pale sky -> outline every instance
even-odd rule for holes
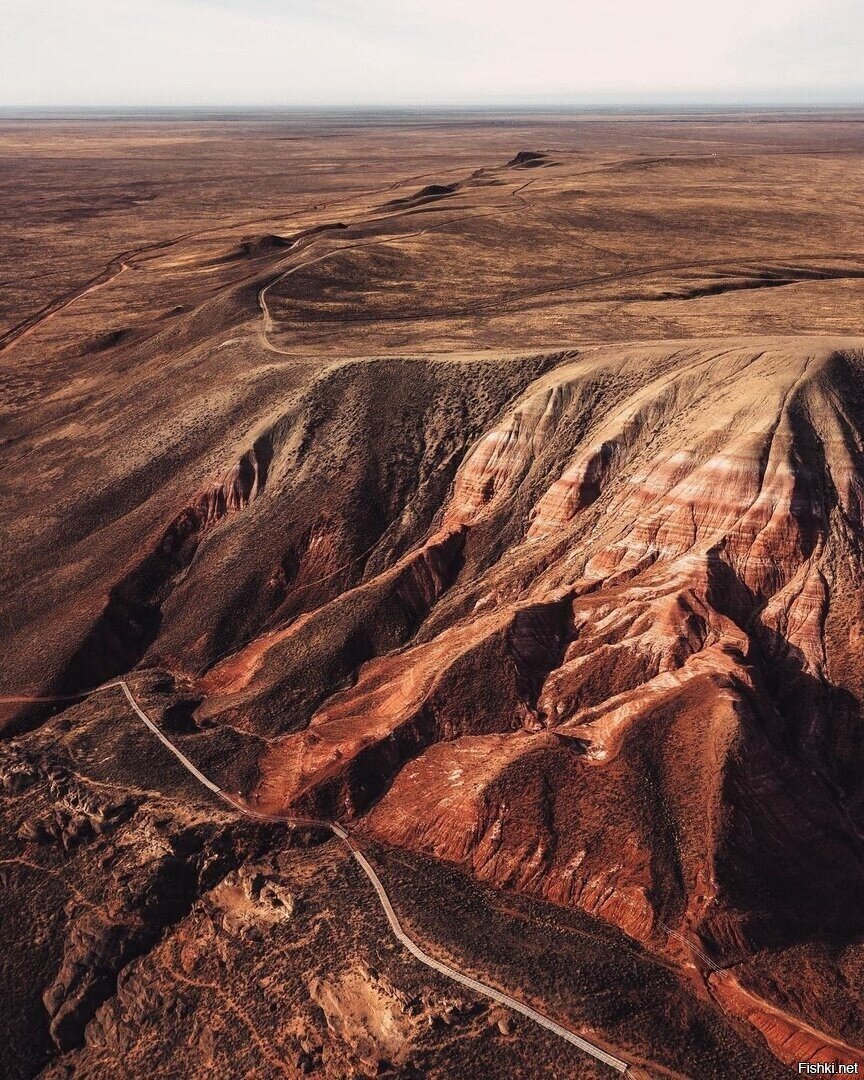
[[[864,0],[518,0],[188,0],[0,0],[0,106],[419,106],[668,103],[864,103]]]

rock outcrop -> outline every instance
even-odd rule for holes
[[[671,349],[599,349],[559,365],[527,390],[466,453],[439,518],[445,530],[459,529],[460,567],[444,589],[428,553],[439,550],[441,532],[360,587],[386,612],[415,593],[413,639],[359,663],[351,680],[311,711],[303,729],[273,742],[262,759],[255,804],[273,814],[300,807],[338,816],[368,816],[366,828],[383,840],[457,862],[484,880],[586,910],[683,963],[704,970],[807,937],[816,921],[840,936],[854,934],[858,918],[847,898],[864,885],[864,865],[856,852],[862,802],[861,713],[856,684],[840,677],[863,627],[860,607],[849,609],[847,590],[864,577],[864,425],[858,348],[842,343],[780,341]],[[272,692],[266,652],[253,642],[258,667],[244,682],[241,712]],[[345,603],[342,598],[279,633],[299,642]],[[217,710],[221,691],[214,671],[207,707]]]

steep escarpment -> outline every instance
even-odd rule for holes
[[[707,973],[766,950],[813,942],[824,934],[850,941],[861,931],[853,898],[864,884],[861,844],[861,712],[856,681],[831,676],[854,668],[848,654],[861,632],[861,614],[835,584],[861,582],[863,412],[855,387],[863,369],[856,343],[776,341],[668,348],[598,349],[557,366],[528,387],[469,448],[437,517],[437,531],[390,569],[367,569],[364,585],[223,662],[204,681],[208,719],[230,703],[235,719],[261,715],[264,703],[302,694],[300,670],[275,665],[313,647],[330,668],[350,680],[318,689],[300,728],[273,741],[261,760],[255,805],[277,814],[296,806],[342,817],[365,816],[371,834],[461,864],[483,880],[579,907],[682,963]],[[351,606],[376,596],[376,625],[385,625],[399,607],[392,580],[459,532],[459,573],[445,587],[433,573],[430,596],[395,647],[352,654],[352,662],[334,670],[331,650],[351,653],[315,627],[342,624]],[[231,680],[232,663],[243,667],[241,697]]]
[[[814,1053],[855,1040],[819,1021],[820,993],[803,998],[777,984],[763,995],[715,977],[717,968],[748,972],[754,958],[801,949],[826,987],[831,964],[824,942],[850,947],[862,932],[855,898],[864,886],[861,685],[856,651],[864,626],[858,594],[864,575],[864,361],[857,341],[808,338],[611,346],[502,359],[492,380],[488,359],[468,356],[351,362],[334,366],[252,425],[246,450],[210,475],[164,525],[147,554],[111,589],[109,606],[72,665],[80,680],[131,667],[168,669],[186,694],[176,713],[177,731],[258,810],[271,815],[299,813],[351,820],[377,840],[456,864],[483,882],[600,918],[696,976],[719,1009],[753,1026],[776,1053],[782,1027],[823,1039]],[[57,992],[57,1017],[77,993],[70,976]],[[105,947],[122,963],[138,938]]]
[[[136,393],[109,404],[117,412],[119,454],[103,442],[96,451],[82,455],[75,483],[52,500],[52,515],[42,514],[7,605],[8,626],[16,633],[15,662],[9,670],[8,690],[59,695],[77,693],[133,666],[166,663],[199,673],[272,627],[278,628],[362,583],[366,567],[391,567],[421,541],[442,504],[466,448],[466,432],[479,434],[524,386],[561,359],[561,354],[516,356],[502,367],[484,357],[440,361],[406,360],[336,365],[327,370],[266,370],[254,377],[244,374],[233,394],[203,385],[190,421],[176,419],[180,403],[155,401]],[[448,583],[459,560],[457,527],[453,541],[392,583],[399,598],[399,627],[385,631],[380,648],[389,648],[412,632],[441,581]],[[27,705],[5,711],[13,728],[36,723],[41,711]],[[55,435],[42,468],[48,470],[67,445],[65,434]],[[252,398],[263,408],[260,416],[247,413]],[[30,496],[39,508],[41,492],[37,487]],[[246,433],[237,437],[238,413]]]
[[[101,682],[134,666],[157,635],[162,618],[162,607],[192,561],[203,539],[225,516],[245,509],[264,488],[272,452],[269,438],[265,436],[256,441],[223,476],[200,491],[174,519],[154,547],[111,589],[105,607],[57,681],[56,688],[60,694],[72,694],[96,686]]]

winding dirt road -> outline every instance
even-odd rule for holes
[[[497,207],[478,213],[466,212],[420,229],[383,238],[373,238],[344,245],[321,254],[304,262],[298,263],[279,273],[258,291],[257,298],[262,317],[262,321],[258,331],[258,342],[267,350],[284,355],[294,355],[294,350],[280,348],[269,341],[268,334],[276,329],[277,325],[268,306],[266,296],[268,291],[288,277],[300,271],[341,254],[355,250],[392,244],[422,236],[468,219],[510,214],[528,206],[521,193],[535,181],[533,179],[521,184],[508,194],[519,204],[510,210]],[[367,219],[366,224],[381,224],[409,216],[413,209],[376,218]],[[301,240],[291,245],[290,251],[295,251]]]
[[[175,246],[186,240],[257,224],[272,224],[279,216],[272,213],[264,216],[239,219],[228,224],[188,230],[173,237],[130,249],[112,257],[102,269],[79,285],[59,295],[0,334],[0,353],[11,346],[58,313],[82,298],[114,280],[132,266],[132,260],[141,255]],[[288,216],[293,217],[346,205],[377,195],[384,195],[433,176],[441,177],[462,169],[450,169],[404,177],[382,186],[352,194],[342,198],[301,207]]]
[[[75,700],[94,694],[116,689],[121,690],[132,710],[147,728],[177,759],[196,780],[234,810],[253,820],[304,827],[326,829],[343,843],[373,886],[394,936],[420,963],[472,991],[522,1015],[571,1044],[618,1073],[632,1077],[645,1076],[641,1070],[513,997],[436,959],[423,950],[404,930],[381,880],[356,843],[341,824],[335,821],[267,815],[258,812],[226,792],[199,770],[189,758],[168,738],[139,705],[126,682],[122,679],[107,683],[84,694],[76,695]],[[2,700],[59,700],[63,699],[7,698]]]

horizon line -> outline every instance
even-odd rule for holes
[[[605,103],[595,99],[582,102],[542,101],[507,101],[483,103],[475,101],[441,103],[437,102],[400,104],[394,103],[252,103],[248,104],[228,103],[134,104],[130,103],[0,105],[0,116],[28,113],[74,114],[91,113],[176,113],[201,112],[238,113],[328,113],[333,114],[400,113],[408,114],[469,112],[480,113],[571,113],[575,112],[602,113],[628,111],[646,112],[656,110],[665,112],[734,110],[791,111],[803,109],[823,111],[864,109],[864,96],[858,99],[818,100],[805,98],[780,102],[761,99],[676,100],[660,98],[655,100],[629,99]]]

